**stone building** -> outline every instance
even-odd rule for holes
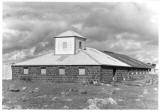
[[[107,83],[109,83],[113,81],[131,80],[132,79],[143,78],[146,73],[149,69],[150,71],[150,66],[142,62],[122,54],[115,53],[107,51],[101,51],[94,48],[92,48],[86,47],[86,37],[82,36],[77,33],[73,31],[67,31],[53,38],[55,43],[54,49],[53,52],[48,53],[29,60],[12,65],[12,79],[15,80],[23,80],[27,79],[34,80],[49,80],[55,82],[88,82],[97,81]]]

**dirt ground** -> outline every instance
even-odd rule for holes
[[[2,108],[5,109],[158,109],[158,84],[154,84],[148,85],[138,84],[138,82],[136,81],[132,81],[120,83],[113,84],[91,85],[86,85],[71,83],[56,83],[41,81],[32,82],[21,81],[3,80],[2,85],[3,89],[2,92]],[[138,81],[141,82],[143,81]]]

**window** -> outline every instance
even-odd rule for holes
[[[60,68],[59,71],[60,76],[61,75],[65,75],[65,69],[64,68]]]
[[[67,48],[67,42],[63,42],[63,47],[64,49]]]
[[[79,75],[85,75],[85,69],[81,68],[79,70]]]
[[[24,68],[24,74],[28,74],[28,68]]]
[[[79,48],[82,49],[82,42],[80,40],[79,44]]]
[[[46,68],[41,68],[41,74],[44,75],[46,74]]]

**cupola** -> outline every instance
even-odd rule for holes
[[[71,30],[64,32],[54,37],[55,41],[55,54],[74,54],[78,53],[78,52],[81,48],[83,51],[86,47],[86,37],[82,36],[79,34],[73,31],[69,31]]]

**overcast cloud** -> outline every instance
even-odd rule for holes
[[[149,62],[158,63],[158,29],[157,22],[156,13],[147,6],[147,4],[129,3],[65,3],[50,3],[44,2],[37,3],[13,2],[4,2],[3,5],[3,62],[13,62],[18,60],[22,60],[34,57],[47,51],[53,51],[54,42],[50,35],[56,35],[64,31],[68,30],[72,30],[76,31],[82,35],[87,37],[87,45],[101,50],[107,50],[122,53],[145,62]]]

